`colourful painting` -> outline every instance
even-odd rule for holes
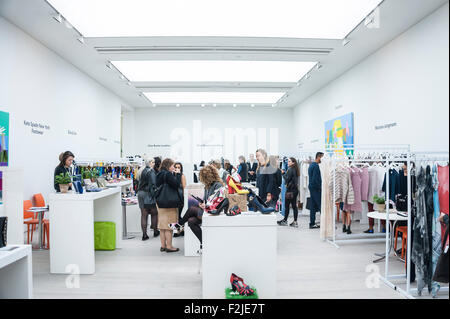
[[[325,123],[325,142],[327,149],[336,151],[341,152],[345,149],[353,148],[354,143],[354,113],[350,113],[326,122]],[[351,154],[354,152],[351,150],[347,150],[346,153]]]
[[[9,150],[9,113],[4,112],[0,111],[0,166],[8,166]],[[0,172],[0,203],[2,200],[2,192],[3,188],[2,181],[2,172]]]

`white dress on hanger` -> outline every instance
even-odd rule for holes
[[[330,157],[326,153],[322,159],[322,163],[320,167],[321,170],[322,184],[321,213],[320,218],[320,238],[324,240],[333,236],[333,198],[333,194],[329,186],[332,175],[332,163]]]

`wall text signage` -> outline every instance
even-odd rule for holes
[[[43,135],[45,131],[49,131],[50,130],[50,126],[45,124],[29,121],[24,120],[24,125],[28,127],[31,127],[31,132],[32,134]]]

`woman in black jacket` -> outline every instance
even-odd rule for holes
[[[216,168],[212,165],[208,165],[201,169],[199,175],[200,181],[204,184],[205,188],[203,202],[199,203],[193,199],[189,198],[189,208],[181,219],[178,223],[174,223],[169,225],[171,229],[179,231],[179,232],[183,230],[183,226],[187,221],[189,226],[198,239],[202,244],[202,229],[201,231],[202,216],[205,208],[205,204],[208,198],[224,185],[220,177]]]
[[[143,234],[142,240],[144,241],[149,239],[149,236],[147,235],[148,217],[150,214],[151,218],[151,228],[154,232],[154,237],[157,237],[160,233],[157,228],[158,220],[158,212],[156,206],[156,201],[154,197],[155,193],[156,183],[156,173],[153,168],[155,164],[154,158],[150,160],[146,159],[144,168],[138,172],[138,199],[139,207],[141,211],[141,227]]]
[[[60,192],[60,189],[59,184],[56,183],[55,178],[57,176],[61,174],[65,174],[66,173],[70,175],[70,166],[72,166],[75,157],[73,153],[69,151],[67,151],[61,154],[60,153],[59,159],[60,163],[59,164],[55,169],[54,174],[54,187],[57,192]],[[72,183],[69,184],[69,189],[71,189],[72,185]]]
[[[288,170],[283,174],[283,178],[285,181],[286,186],[285,205],[285,218],[277,223],[282,226],[286,226],[290,211],[290,206],[292,206],[294,213],[294,221],[288,226],[294,227],[298,227],[297,218],[298,218],[297,197],[299,192],[298,189],[298,184],[300,172],[296,159],[291,157],[288,161]]]
[[[169,224],[178,222],[178,207],[166,208],[162,208],[157,206],[158,214],[158,227],[160,231],[161,245],[161,252],[165,251],[169,253],[179,251],[179,249],[172,246],[172,238],[173,232],[169,225]],[[178,191],[181,186],[181,174],[175,172],[175,168],[174,166],[175,162],[171,159],[164,159],[161,164],[160,170],[156,177],[156,185],[158,188],[165,184],[169,185],[169,186],[174,192],[178,193]],[[161,200],[160,198],[157,199]]]
[[[238,169],[237,171],[241,178],[241,182],[247,182],[248,180],[248,167],[244,156],[239,156],[239,164]]]
[[[276,168],[271,167],[268,156],[267,152],[263,149],[259,149],[256,153],[256,157],[258,162],[257,176],[256,180],[260,198],[265,202],[269,193],[273,199],[276,194],[274,178],[274,173],[276,172]]]

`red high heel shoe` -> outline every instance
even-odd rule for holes
[[[233,291],[237,291],[240,295],[245,296],[250,296],[254,294],[254,290],[250,288],[251,287],[244,283],[243,279],[239,277],[233,273],[232,275],[231,273],[230,281],[232,288]]]

